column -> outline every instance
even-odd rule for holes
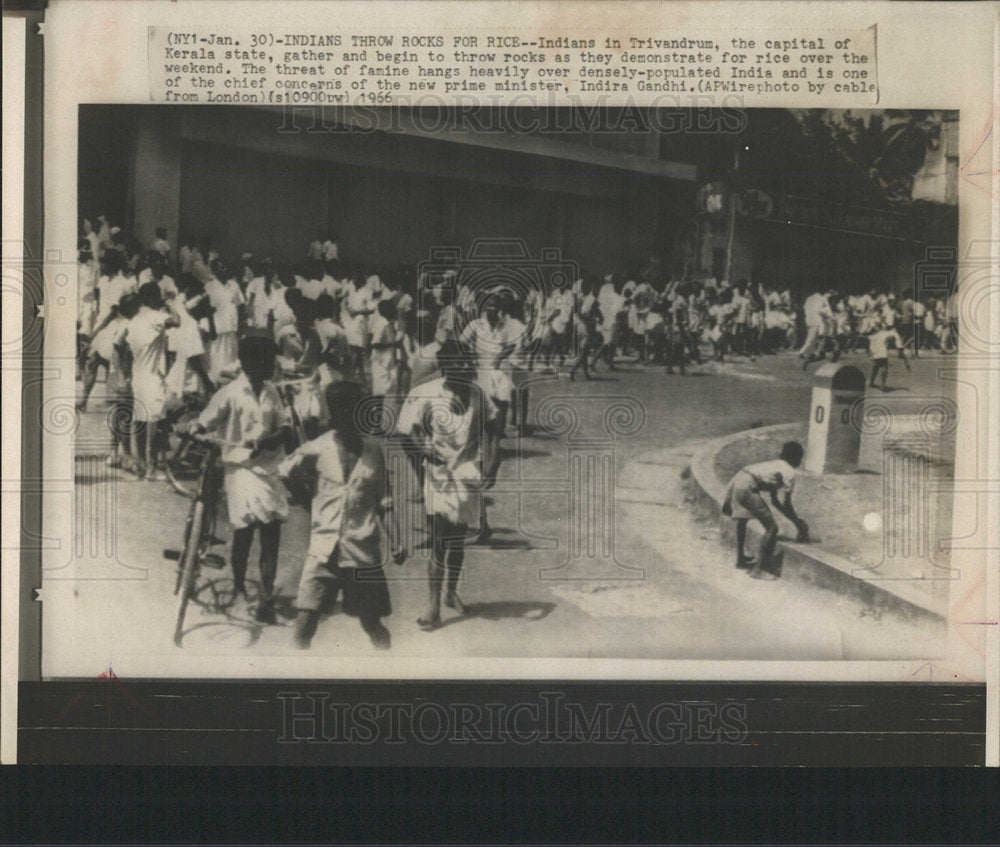
[[[181,152],[179,117],[174,110],[154,107],[141,111],[137,130],[133,174],[132,205],[133,233],[145,248],[154,240],[156,228],[161,226],[167,229],[169,241],[176,252],[178,245],[180,218]]]

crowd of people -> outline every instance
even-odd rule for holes
[[[526,432],[531,374],[560,372],[589,379],[597,365],[613,369],[626,360],[676,373],[707,358],[756,357],[796,348],[806,365],[829,354],[835,358],[881,332],[873,348],[883,349],[887,330],[915,355],[929,346],[955,347],[953,304],[873,291],[858,296],[816,291],[800,304],[791,292],[740,279],[732,283],[686,273],[669,280],[655,257],[633,271],[536,284],[494,283],[455,267],[422,274],[412,267],[370,268],[343,261],[335,232],[321,234],[294,264],[248,253],[225,262],[209,242],[182,238],[176,253],[164,228],[144,246],[104,219],[84,223],[79,248],[78,356],[82,387],[77,407],[85,412],[100,371],[107,373],[105,394],[114,407],[109,464],[149,481],[163,480],[167,436],[180,410],[200,410],[192,429],[222,437],[228,517],[233,530],[234,603],[248,602],[245,579],[252,538],[260,534],[261,592],[253,612],[261,622],[272,622],[282,523],[304,477],[311,514],[311,537],[297,596],[296,644],[308,648],[322,610],[342,591],[345,611],[356,616],[377,647],[389,646],[389,633],[380,620],[392,610],[381,564],[405,559],[381,445],[391,437],[405,450],[421,488],[431,546],[428,607],[417,622],[428,630],[440,625],[442,605],[463,614],[457,589],[467,538],[490,535],[485,496],[499,467],[499,445],[510,427]]]
[[[805,298],[803,305],[803,321],[806,334],[798,354],[808,363],[823,358],[828,352],[836,360],[845,351],[869,345],[869,339],[877,333],[894,332],[899,336],[900,350],[909,349],[914,357],[919,357],[921,351],[937,350],[943,353],[955,353],[957,349],[957,296],[953,291],[948,297],[918,297],[910,290],[900,300],[891,292],[872,289],[864,293],[847,295],[835,290],[815,291]]]

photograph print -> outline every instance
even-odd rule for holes
[[[974,531],[975,518],[953,504],[959,405],[953,373],[964,346],[958,295],[958,111],[927,110],[526,108],[296,109],[222,106],[84,105],[79,107],[77,301],[72,485],[57,494],[72,540],[44,554],[42,674],[85,677],[117,656],[146,656],[147,676],[222,676],[265,657],[295,677],[303,657],[347,660],[355,675],[377,675],[384,660],[467,660],[488,678],[492,660],[635,660],[719,662],[873,662],[940,657],[948,646],[949,610],[966,587],[950,560],[949,541]]]

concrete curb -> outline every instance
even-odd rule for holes
[[[926,619],[938,624],[947,620],[941,612],[928,606],[927,599],[910,590],[905,580],[887,580],[877,583],[858,576],[859,565],[820,547],[781,540],[777,549],[782,561],[782,577],[850,596],[876,609],[887,611],[908,619]],[[693,454],[687,481],[689,492],[703,509],[714,519],[719,521],[721,539],[735,541],[734,523],[720,513],[726,486],[716,475],[714,461],[719,452],[734,442],[757,436],[791,437],[793,432],[801,428],[801,423],[787,423],[739,432],[706,443]],[[760,540],[760,530],[751,521],[747,532],[754,544]]]

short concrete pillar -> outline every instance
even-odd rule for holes
[[[817,369],[813,385],[808,442],[804,466],[807,471],[818,474],[848,472],[856,469],[860,452],[862,415],[859,410],[852,414],[853,406],[865,395],[866,382],[864,372],[850,365],[829,363]]]

